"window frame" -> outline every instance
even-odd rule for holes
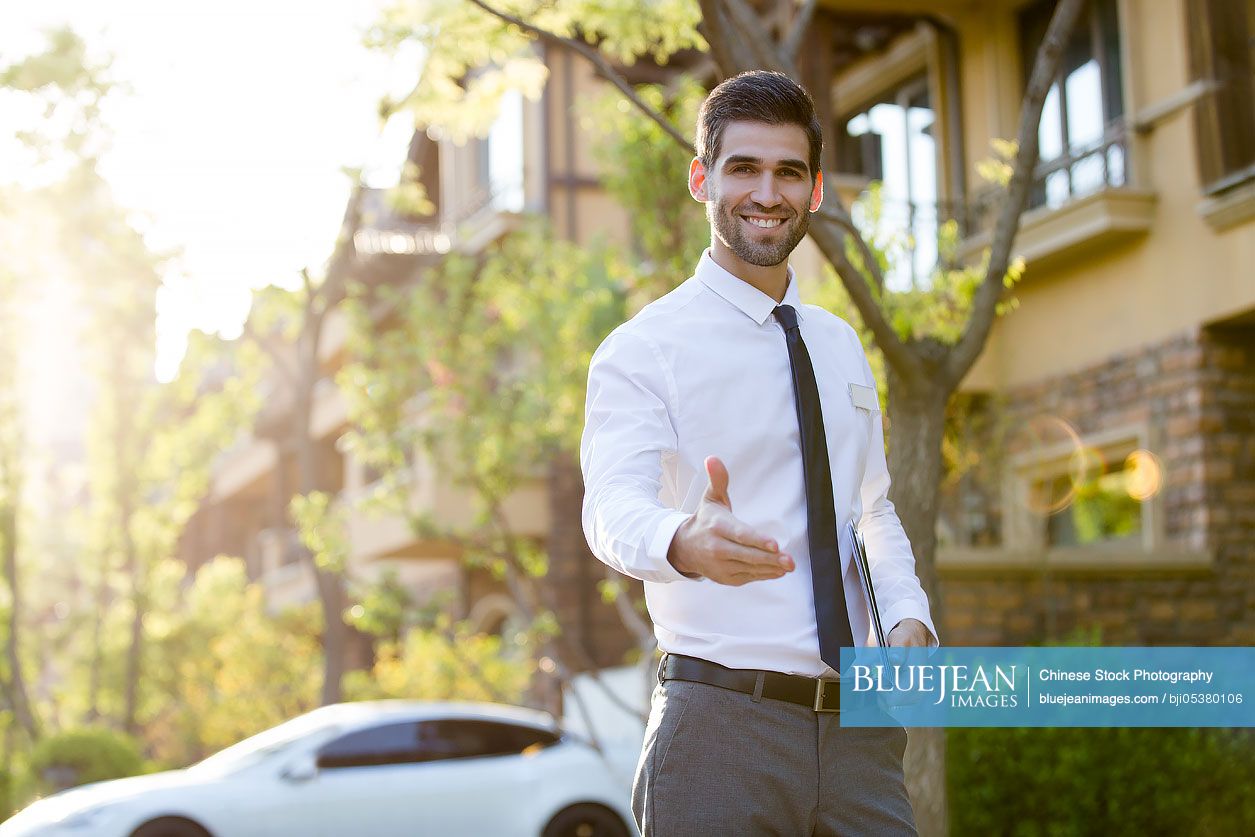
[[[1028,550],[1066,558],[1101,553],[1149,554],[1163,545],[1163,487],[1140,505],[1140,538],[1136,541],[1115,541],[1095,544],[1054,546],[1047,543],[1048,516],[1031,510],[1027,501],[1035,486],[1042,481],[1068,474],[1076,445],[1070,439],[1030,453],[1017,454],[1008,458],[1002,501],[1003,527],[1003,549]],[[1143,425],[1114,428],[1085,436],[1082,440],[1085,447],[1095,449],[1108,461],[1126,458],[1133,450],[1152,450],[1149,430]]]
[[[1128,126],[1130,116],[1126,69],[1127,49],[1122,4],[1116,0],[1087,0],[1065,51],[1080,37],[1086,40],[1089,54],[1098,65],[1099,91],[1103,122],[1100,137],[1075,145],[1070,142],[1065,66],[1061,65],[1048,90],[1057,94],[1058,122],[1060,154],[1047,160],[1039,160],[1033,174],[1026,212],[1040,209],[1056,211],[1077,200],[1112,189],[1126,188],[1135,185],[1136,177],[1132,155],[1132,139]],[[1021,91],[1027,88],[1039,47],[1057,0],[1038,0],[1020,7],[1015,20],[1020,55]],[[1102,180],[1095,188],[1079,192],[1074,181],[1076,166],[1094,157],[1101,159]],[[1067,194],[1060,203],[1052,203],[1046,180],[1060,171],[1066,174]],[[1112,181],[1111,151],[1117,148],[1122,152],[1119,183]],[[1114,56],[1106,50],[1108,26],[1114,30]],[[1031,31],[1041,20],[1033,21],[1034,17],[1046,19],[1039,33]]]
[[[1255,0],[1224,0],[1223,4],[1217,4],[1216,0],[1188,0],[1183,4],[1186,17],[1187,49],[1190,76],[1196,82],[1214,83],[1192,109],[1195,144],[1195,155],[1201,190],[1204,196],[1214,196],[1255,179],[1255,151],[1249,151],[1255,144],[1255,81],[1237,70],[1220,79],[1222,55],[1217,48],[1217,31],[1227,31],[1215,19],[1221,14],[1216,5],[1225,5],[1225,10],[1237,15],[1243,3],[1246,7],[1245,22],[1247,43],[1255,42]],[[1225,158],[1230,155],[1238,155],[1243,148],[1248,149],[1249,159],[1231,165]],[[1231,105],[1236,99],[1245,103],[1245,113],[1236,116]],[[1255,45],[1247,59],[1247,70],[1255,70]],[[1249,101],[1242,98],[1240,84],[1244,81],[1251,95]],[[1236,120],[1247,119],[1248,136],[1242,137],[1242,127]],[[1226,85],[1236,83],[1240,86],[1235,90],[1226,90]],[[1240,38],[1235,38],[1236,47],[1240,53]],[[1232,149],[1225,142],[1230,139],[1234,140]]]

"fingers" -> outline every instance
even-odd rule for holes
[[[731,503],[728,494],[729,473],[719,457],[710,456],[705,459],[704,465],[708,476],[708,485],[704,496],[705,500],[719,504],[731,509]]]
[[[729,541],[767,553],[777,553],[778,545],[774,539],[756,532],[751,528],[728,515],[726,522],[716,523],[714,530],[716,534]]]
[[[768,551],[746,546],[731,540],[721,539],[714,548],[715,556],[729,577],[743,583],[756,580],[764,580],[778,578],[795,569],[795,563],[790,555],[772,551]]]

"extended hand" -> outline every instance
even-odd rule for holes
[[[705,577],[717,583],[738,586],[754,581],[778,578],[796,567],[791,557],[778,551],[778,545],[770,538],[755,531],[733,516],[728,491],[729,474],[719,458],[710,456],[704,462],[708,477],[708,485],[696,513],[680,526],[671,543],[668,559],[678,571],[691,577]]]

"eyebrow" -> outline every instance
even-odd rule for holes
[[[725,168],[738,164],[748,163],[760,166],[764,163],[761,158],[743,155],[730,155],[724,163]],[[809,173],[809,167],[806,162],[798,159],[785,159],[776,163],[777,167],[790,167],[798,169],[805,173]]]

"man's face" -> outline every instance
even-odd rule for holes
[[[733,122],[725,127],[719,156],[709,172],[695,159],[690,170],[690,190],[694,197],[705,202],[713,236],[738,258],[751,265],[774,266],[784,262],[806,233],[809,226],[809,212],[817,209],[822,199],[822,178],[817,175],[814,184],[808,164],[809,146],[803,127],[791,124],[777,125],[755,122]]]

